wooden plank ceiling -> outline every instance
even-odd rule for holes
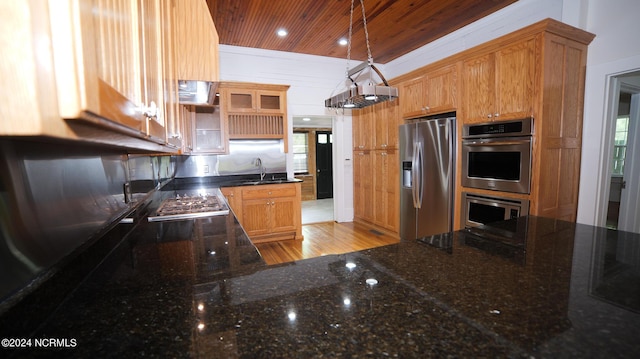
[[[351,0],[206,0],[219,35],[221,44],[343,58],[347,58],[347,46],[338,45],[338,39],[348,37]],[[376,63],[386,63],[513,3],[518,0],[364,0],[365,12],[372,56]],[[354,8],[351,58],[357,60],[367,60],[367,53],[360,1],[355,0]],[[290,33],[284,38],[276,36],[276,30],[284,28]]]

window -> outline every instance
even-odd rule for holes
[[[293,132],[293,169],[295,174],[302,173],[308,173],[308,154],[309,150],[308,145],[308,132]]]
[[[616,126],[614,143],[613,160],[613,165],[612,174],[622,176],[624,172],[624,163],[626,154],[627,142],[627,138],[629,123],[629,115],[617,117]]]

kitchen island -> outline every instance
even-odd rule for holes
[[[45,302],[46,298],[30,298],[1,316],[2,338],[31,338],[32,347],[3,347],[2,352],[19,358],[58,355],[66,357],[196,357],[200,358],[425,357],[638,357],[640,353],[640,235],[532,216],[508,221],[518,237],[504,243],[490,236],[462,231],[340,255],[331,255],[268,267],[232,214],[220,216],[159,222],[139,221],[115,232],[122,238],[91,273],[57,307],[39,319],[29,303]],[[57,347],[35,348],[34,342],[44,338],[56,339]],[[49,291],[38,295],[49,295],[63,285],[50,285]]]

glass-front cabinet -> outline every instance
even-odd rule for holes
[[[215,105],[211,106],[198,106],[192,105],[185,107],[186,118],[185,139],[185,145],[183,149],[184,153],[203,154],[223,154],[227,152],[228,134],[227,126],[223,116],[221,116],[219,106]]]
[[[267,114],[280,114],[284,112],[285,102],[285,98],[280,91],[251,90],[233,89],[229,89],[226,94],[227,104],[227,110],[230,112],[243,112]]]

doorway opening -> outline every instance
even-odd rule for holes
[[[638,151],[640,144],[640,80],[640,72],[617,76],[612,79],[611,104],[611,111],[608,117],[608,124],[611,131],[608,143],[610,154],[609,161],[605,163],[609,168],[606,216],[606,224],[608,228],[640,233],[640,225],[637,220],[640,213],[640,167],[640,155]]]
[[[302,208],[302,224],[320,223],[334,220],[334,198],[333,149],[334,143],[333,138],[332,117],[318,117],[308,116],[300,118],[293,116],[293,138],[294,172],[295,177],[303,181],[301,186]]]
[[[320,200],[333,198],[333,165],[332,156],[333,136],[331,131],[315,131],[316,155],[316,199]]]

